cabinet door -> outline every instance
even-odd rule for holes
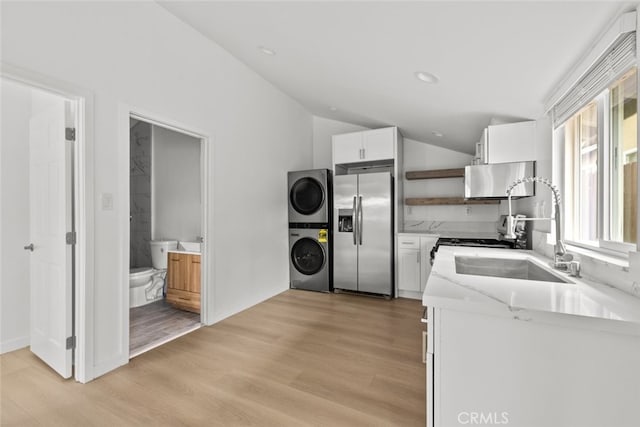
[[[364,156],[363,160],[370,161],[392,159],[394,158],[394,138],[395,128],[391,127],[387,128],[377,129],[363,132],[363,142]]]
[[[430,274],[431,270],[431,263],[430,254],[438,239],[438,237],[421,237],[420,240],[421,272],[420,273],[420,291],[424,291],[425,286]]]
[[[181,289],[180,263],[181,258],[180,254],[173,253],[169,253],[168,256],[167,281],[167,289]]]
[[[190,255],[189,270],[189,282],[188,291],[199,294],[201,287],[201,270],[200,255]]]
[[[487,163],[499,163],[535,160],[535,140],[536,122],[532,121],[524,122],[489,126],[488,129]]]
[[[398,289],[401,290],[413,291],[417,292],[420,291],[420,251],[413,249],[402,249],[398,251],[399,262],[398,263]]]
[[[425,357],[426,369],[426,427],[433,427],[434,425],[434,373],[433,354],[426,353]]]
[[[363,160],[363,156],[364,154],[362,150],[363,136],[363,132],[355,132],[353,133],[335,135],[332,137],[333,161],[334,164],[339,164],[359,162]]]

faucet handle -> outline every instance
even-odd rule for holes
[[[580,262],[576,261],[570,261],[568,265],[568,274],[571,276],[578,278],[580,277],[580,270],[581,272]]]

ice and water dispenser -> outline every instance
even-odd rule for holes
[[[353,209],[338,209],[338,232],[346,232],[353,233]]]

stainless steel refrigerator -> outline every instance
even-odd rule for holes
[[[389,172],[373,173],[334,176],[334,234],[334,289],[339,289],[387,295],[391,296],[393,292],[393,192],[392,176]]]

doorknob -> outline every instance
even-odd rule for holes
[[[24,249],[27,250],[31,251],[32,253],[34,250],[34,245],[35,244],[31,243],[27,246],[24,246]]]

